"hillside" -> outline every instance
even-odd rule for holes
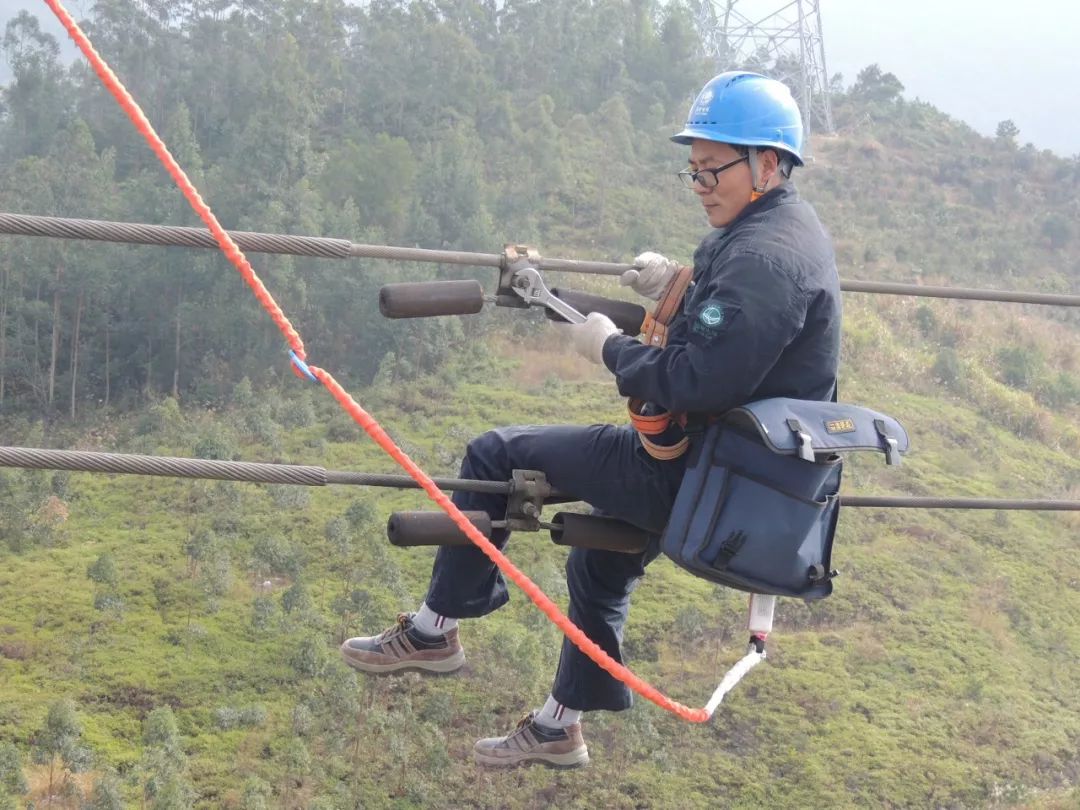
[[[0,807],[308,808],[1075,807],[1080,781],[1080,520],[1073,514],[847,509],[840,522],[837,593],[813,605],[781,599],[768,660],[734,691],[711,724],[691,727],[640,700],[632,711],[586,718],[593,763],[583,772],[477,770],[468,756],[474,738],[505,730],[547,693],[560,637],[519,592],[504,611],[462,627],[469,663],[455,678],[359,678],[337,661],[336,644],[416,606],[433,553],[392,549],[382,535],[388,512],[425,506],[416,493],[340,487],[313,489],[0,470]],[[666,140],[709,68],[694,60],[688,10],[636,2],[378,3],[265,1],[230,10],[199,3],[115,3],[97,3],[90,35],[132,88],[227,226],[494,252],[506,240],[537,244],[547,256],[626,260],[646,247],[686,260],[705,231],[698,209],[671,177],[686,155]],[[5,444],[301,463],[375,472],[397,471],[324,394],[287,374],[283,345],[228,265],[212,253],[7,238],[0,240],[0,437]],[[797,184],[834,235],[842,277],[1077,293],[1080,288],[1078,165],[1002,138],[989,141],[931,106],[902,100],[890,75],[868,69],[836,99],[837,134],[819,137]],[[842,398],[895,414],[911,430],[914,452],[899,470],[859,460],[846,472],[846,493],[1080,498],[1080,316],[1075,309],[846,295]],[[454,474],[467,438],[497,424],[623,420],[609,376],[566,354],[538,314],[500,311],[430,322],[382,321],[374,301],[385,281],[471,274],[492,288],[486,271],[261,257],[253,263],[302,332],[313,359],[336,374],[429,474]],[[5,89],[0,134],[0,210],[190,225],[178,197],[86,69],[60,70],[51,41],[20,17],[4,42],[16,79]],[[743,647],[744,596],[692,578],[661,558],[636,592],[625,643],[633,670],[685,703],[701,706]],[[562,604],[564,550],[525,534],[511,544],[511,558]],[[531,41],[560,42],[564,60],[532,59]],[[559,276],[557,282],[617,294],[614,283]]]

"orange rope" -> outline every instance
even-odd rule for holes
[[[612,658],[566,617],[546,595],[476,528],[434,483],[392,440],[375,420],[348,394],[328,371],[309,365],[310,371],[376,443],[400,465],[451,518],[454,522],[536,605],[576,646],[600,667],[643,697],[686,720],[693,722],[706,722],[711,715],[704,709],[693,709],[669,698]],[[224,230],[129,93],[99,54],[59,0],[44,0],[92,65],[93,69],[152,148],[195,211],[207,225],[225,254],[241,274],[301,360],[306,359],[301,338],[258,277],[240,250]]]

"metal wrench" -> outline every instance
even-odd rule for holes
[[[551,293],[539,272],[536,268],[529,266],[515,271],[511,283],[512,289],[529,305],[541,305],[555,312],[571,323],[582,323],[586,322],[586,316]]]

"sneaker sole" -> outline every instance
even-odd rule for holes
[[[418,670],[435,673],[448,674],[461,668],[465,662],[465,657],[463,649],[459,649],[453,654],[444,659],[432,660],[411,660],[405,659],[384,663],[361,661],[351,658],[343,649],[341,653],[344,662],[351,667],[360,671],[375,674],[384,674],[404,670]]]
[[[571,769],[583,767],[589,763],[589,756],[586,747],[563,754],[535,754],[523,753],[509,757],[488,755],[474,749],[474,759],[480,765],[492,767],[512,767],[537,764],[556,769]]]

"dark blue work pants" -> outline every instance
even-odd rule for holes
[[[571,620],[617,661],[621,661],[621,639],[629,605],[629,596],[648,563],[659,554],[659,535],[666,524],[685,469],[684,458],[661,462],[647,455],[630,426],[594,425],[590,426],[522,426],[492,430],[469,443],[461,471],[461,478],[508,481],[514,469],[541,470],[555,490],[580,498],[600,512],[626,521],[655,534],[646,552],[635,554],[572,548],[566,566]],[[458,619],[484,616],[505,604],[509,597],[503,576],[483,553],[473,546],[445,546],[438,549],[426,603],[435,612]],[[556,700],[575,710],[622,710],[632,705],[631,691],[593,663],[565,638],[552,693]],[[506,496],[457,492],[452,499],[461,510],[484,510],[496,521],[505,517]],[[500,549],[506,544],[509,532],[494,530],[491,540]]]

